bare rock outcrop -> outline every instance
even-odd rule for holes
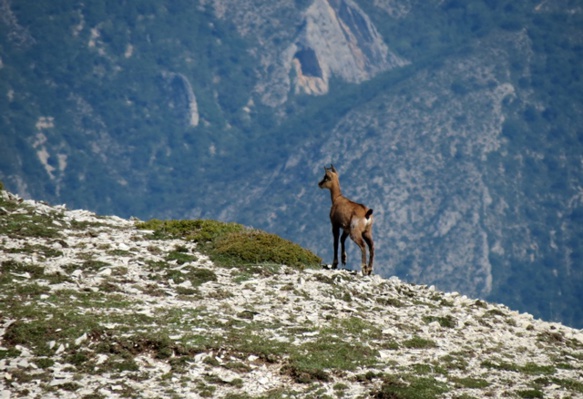
[[[260,97],[262,102],[270,106],[277,106],[286,102],[290,91],[317,95],[326,94],[329,89],[330,78],[334,76],[348,82],[357,83],[370,79],[380,72],[408,64],[407,61],[392,53],[368,16],[353,0],[315,0],[304,10],[275,2],[266,3],[248,0],[247,4],[230,0],[215,0],[214,7],[217,17],[227,19],[235,24],[240,34],[257,42],[257,46],[254,51],[264,75],[256,85],[255,91]],[[278,20],[284,14],[285,20]]]
[[[180,73],[165,72],[161,75],[165,78],[172,88],[170,91],[173,93],[173,96],[179,98],[178,102],[181,104],[185,112],[185,116],[188,126],[195,127],[199,125],[199,114],[197,100],[190,82],[184,74]],[[177,102],[175,98],[171,102]]]
[[[364,81],[385,70],[404,65],[406,61],[391,53],[373,24],[365,13],[352,0],[317,0],[305,11],[305,26],[297,40],[291,47],[295,50],[292,62],[293,67],[297,77],[294,82],[295,92],[304,92],[308,94],[324,94],[328,92],[329,78],[334,75],[348,82],[356,83]]]

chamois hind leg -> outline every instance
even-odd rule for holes
[[[340,227],[335,225],[333,225],[332,230],[333,230],[334,244],[334,257],[332,267],[333,269],[337,269],[338,263],[338,247],[340,231]]]
[[[351,237],[355,243],[359,246],[362,255],[361,260],[361,267],[363,274],[363,275],[367,275],[367,271],[366,256],[366,247],[364,239],[363,239],[361,235],[360,237]]]
[[[373,270],[374,256],[374,242],[372,237],[372,233],[369,229],[369,231],[365,231],[363,234],[363,238],[368,246],[369,250],[369,260],[367,269],[365,275],[369,275],[371,274]]]
[[[341,256],[342,264],[345,265],[346,265],[347,259],[347,254],[345,248],[345,241],[349,234],[347,231],[343,231],[340,241],[341,243]]]

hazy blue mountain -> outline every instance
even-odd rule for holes
[[[0,11],[0,178],[8,189],[23,196],[109,214],[145,218],[208,218],[235,221],[271,231],[308,247],[331,263],[332,240],[328,218],[329,195],[316,187],[325,164],[335,163],[345,195],[375,209],[376,273],[500,302],[547,319],[583,328],[583,120],[583,3],[576,1],[499,1],[341,0],[288,1],[230,0],[168,1],[42,2],[1,0]],[[349,245],[349,268],[359,268],[355,245]]]

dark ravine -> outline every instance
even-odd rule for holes
[[[124,397],[229,398],[386,398],[581,397],[583,393],[583,331],[542,321],[499,305],[453,293],[442,292],[431,286],[406,284],[397,278],[365,277],[350,272],[294,268],[277,264],[217,266],[191,242],[177,239],[153,239],[151,231],[137,230],[135,221],[26,200],[4,191],[0,192],[0,398],[120,398]]]

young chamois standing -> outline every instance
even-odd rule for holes
[[[374,245],[372,235],[373,215],[372,217],[373,210],[362,204],[356,203],[343,196],[341,192],[338,174],[333,165],[329,168],[325,167],[325,174],[323,178],[319,183],[320,189],[330,189],[332,203],[330,215],[334,240],[334,257],[332,268],[336,269],[338,265],[338,245],[340,233],[340,229],[344,230],[340,239],[343,265],[346,265],[347,257],[345,249],[345,241],[348,235],[360,247],[362,255],[362,261],[361,265],[363,275],[370,275],[373,269],[374,253]],[[365,242],[368,246],[370,255],[368,265],[366,261],[366,249]]]

